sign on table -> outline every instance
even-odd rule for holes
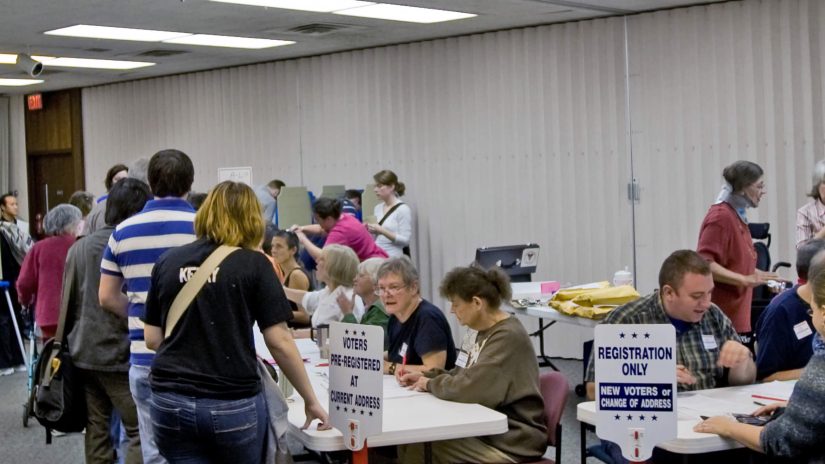
[[[331,424],[343,434],[345,447],[354,451],[362,449],[366,437],[382,433],[383,389],[383,347],[384,333],[382,327],[342,323],[330,323],[329,386],[329,412]]]
[[[675,330],[671,324],[603,325],[595,327],[594,352],[596,392],[596,432],[600,438],[614,442],[621,448],[623,457],[635,462],[646,460],[651,457],[654,445],[677,437],[675,350]]]

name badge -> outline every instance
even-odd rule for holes
[[[807,321],[803,321],[794,325],[793,328],[794,331],[798,340],[802,340],[802,339],[812,335],[812,331]]]
[[[462,368],[465,368],[467,364],[468,360],[468,354],[463,350],[459,352],[459,353],[456,360],[455,365]]]
[[[714,336],[709,334],[702,334],[702,341],[705,349],[708,350],[714,350],[718,348],[718,346],[716,340]]]
[[[406,355],[408,347],[407,343],[403,343],[398,352],[398,355],[403,358]]]

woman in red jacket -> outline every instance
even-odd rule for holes
[[[75,241],[78,226],[82,218],[81,212],[77,207],[67,204],[60,204],[49,211],[44,219],[44,229],[49,238],[36,242],[23,261],[20,275],[17,281],[18,299],[22,305],[35,304],[35,322],[42,332],[44,339],[54,337],[58,324],[63,272],[68,250]]]

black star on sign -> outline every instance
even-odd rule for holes
[[[636,339],[638,334],[634,332],[632,335],[632,338]]]
[[[361,333],[362,336],[365,336],[365,332],[363,330]]]
[[[645,416],[644,415],[640,415],[639,418],[641,421],[644,421]]]
[[[340,406],[336,406],[336,410],[339,410],[339,412],[341,408],[340,407]]]
[[[653,420],[651,421],[657,421],[657,416],[655,415],[653,415],[651,419]]]
[[[371,410],[368,414],[369,414],[370,417],[371,415],[372,417],[373,413]]]
[[[625,332],[624,334],[623,332],[619,334],[620,338],[623,338],[621,339],[625,338]]]
[[[345,406],[344,411],[344,412],[348,412],[348,410]]]
[[[617,414],[613,417],[615,417],[615,420],[618,420],[616,421],[620,420],[620,416],[621,415]]]
[[[650,338],[650,334],[649,333],[645,333],[644,335],[645,339],[649,339]]]
[[[628,414],[630,415],[627,415],[627,420],[632,420],[632,415]]]
[[[345,334],[349,334],[349,333],[348,329],[345,329]]]

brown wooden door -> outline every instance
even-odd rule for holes
[[[42,219],[48,210],[61,203],[66,203],[73,192],[83,187],[75,185],[74,161],[71,152],[44,155],[28,156],[29,188],[29,203],[32,232],[35,232],[38,215]]]

